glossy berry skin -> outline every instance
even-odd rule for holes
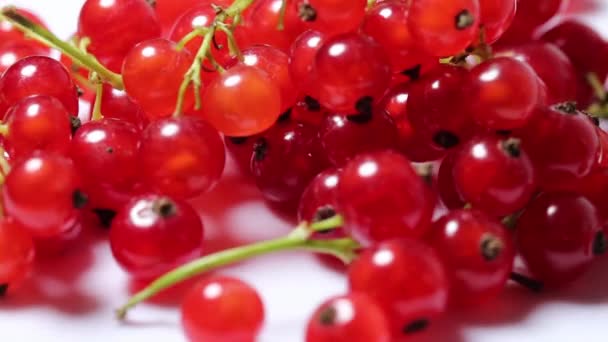
[[[371,111],[352,115],[335,114],[327,115],[319,128],[319,138],[324,152],[332,163],[337,166],[341,166],[356,156],[361,153],[379,151],[392,149],[397,150],[399,141],[397,128],[391,117],[383,111],[379,110],[372,113]]]
[[[348,272],[349,287],[351,291],[368,295],[380,305],[389,321],[394,336],[413,333],[425,328],[435,318],[445,312],[448,299],[448,280],[443,265],[434,250],[423,243],[415,240],[404,239],[385,241],[363,251],[358,258],[351,265]]]
[[[303,1],[297,0],[300,19],[306,22],[310,28],[320,31],[329,36],[355,31],[360,25],[364,19],[367,3],[365,0],[311,0]],[[306,15],[313,11],[315,13],[314,17]]]
[[[145,113],[141,108],[141,107],[128,97],[127,93],[123,90],[119,90],[112,88],[109,84],[104,84],[101,102],[101,111],[103,114],[104,118],[109,118],[116,119],[128,122],[136,126],[138,129],[142,130],[148,125],[149,121]]]
[[[262,132],[272,126],[281,113],[281,91],[278,85],[263,71],[258,68],[245,65],[240,65],[229,69],[209,84],[203,95],[202,101],[205,105],[202,109],[202,118],[212,124],[217,130],[226,135],[239,137],[252,135]]]
[[[520,0],[479,0],[480,8],[480,24],[485,31],[485,42],[491,44],[497,41],[509,27],[515,17],[517,5]]]
[[[289,68],[290,74],[296,85],[300,89],[305,92],[308,92],[308,87],[315,87],[315,85],[310,83],[313,81],[312,72],[316,54],[323,44],[327,36],[318,31],[312,30],[307,30],[297,37],[297,38],[291,45],[289,54],[290,60]]]
[[[382,46],[390,60],[393,72],[399,72],[413,68],[429,57],[418,52],[413,38],[407,24],[409,13],[409,5],[405,2],[393,0],[378,3],[368,10],[364,21],[361,27],[362,32],[369,36]]]
[[[315,57],[313,75],[315,82],[316,92],[310,95],[318,99],[321,105],[332,111],[349,113],[357,110],[359,101],[379,100],[389,85],[391,72],[390,65],[386,56],[380,46],[370,38],[357,33],[348,33],[343,35],[336,36],[327,40],[320,49]]]
[[[164,32],[167,33],[175,26],[177,21],[187,12],[197,6],[213,3],[219,6],[225,7],[230,5],[230,1],[224,0],[211,1],[207,0],[156,0],[154,8],[158,17]]]
[[[283,113],[295,104],[298,96],[298,90],[293,79],[289,71],[289,56],[282,51],[271,46],[263,45],[248,48],[242,51],[243,56],[243,60],[242,64],[257,68],[263,71],[268,75],[272,82],[276,84],[280,89],[281,105],[281,113]]]
[[[415,0],[411,2],[409,13],[408,26],[412,35],[423,53],[435,56],[449,56],[457,54],[465,50],[477,37],[480,13],[479,0],[456,0],[452,1],[436,0]]]
[[[153,8],[144,0],[115,0],[111,1],[101,0],[87,0],[83,5],[80,12],[78,23],[78,34],[82,37],[87,37],[92,40],[87,50],[97,56],[113,56],[124,57],[132,47],[143,41],[160,37],[161,31],[160,25]]]
[[[498,51],[496,55],[514,58],[531,66],[539,77],[547,87],[548,95],[547,101],[549,105],[568,101],[573,101],[577,99],[577,75],[575,70],[567,55],[553,44],[540,42],[530,42],[530,43],[519,45]],[[560,72],[553,72],[556,70],[560,70]]]
[[[195,285],[186,295],[181,306],[181,322],[189,342],[204,342],[208,341],[221,342],[234,342],[238,341],[249,342],[255,341],[264,321],[265,312],[263,303],[256,290],[238,279],[218,276],[207,278]]]
[[[302,193],[311,180],[326,167],[324,159],[317,141],[317,131],[315,127],[310,125],[289,121],[285,123],[279,123],[257,140],[254,145],[254,153],[251,160],[251,170],[256,184],[266,199],[274,202],[291,203],[297,203]]]
[[[550,107],[541,107],[536,110],[527,126],[516,134],[522,139],[522,148],[528,153],[536,171],[540,187],[546,190],[558,188],[561,184],[571,182],[589,175],[597,161],[597,157],[600,152],[600,142],[598,136],[595,132],[595,126],[585,114],[575,111],[571,105],[557,105]]]
[[[437,253],[444,264],[450,285],[450,300],[457,304],[470,304],[479,303],[497,297],[504,288],[512,270],[515,252],[514,244],[511,236],[498,221],[476,210],[456,210],[446,214],[434,223],[427,240]]]
[[[85,224],[82,213],[80,218],[74,222],[70,222],[70,227],[66,228],[61,234],[47,238],[34,239],[35,253],[38,258],[51,258],[58,257],[74,249],[79,248],[80,244],[84,242],[84,226]]]
[[[428,186],[415,172],[407,159],[395,152],[386,151],[381,152],[362,154],[347,163],[342,172],[341,179],[338,189],[339,199],[346,222],[345,226],[351,235],[364,244],[368,244],[398,237],[421,237],[429,227],[432,213],[435,205],[435,200]]]
[[[105,118],[101,120],[88,122],[81,126],[74,135],[71,145],[70,155],[80,172],[95,183],[106,183],[118,187],[125,187],[135,182],[138,174],[137,154],[139,146],[140,134],[135,126],[127,122],[109,118]]]
[[[338,199],[338,187],[341,175],[341,169],[331,168],[318,174],[308,185],[300,197],[298,209],[298,221],[315,222],[330,218],[341,212]],[[328,232],[318,235],[318,237],[342,237],[345,235],[341,227]]]
[[[453,173],[455,185],[464,200],[475,208],[479,209],[492,216],[505,216],[513,213],[523,208],[528,202],[536,190],[536,180],[532,162],[526,153],[521,147],[521,142],[517,139],[504,139],[494,136],[487,136],[471,139],[454,157]]]
[[[516,228],[516,239],[518,250],[528,268],[536,278],[550,286],[558,286],[567,284],[578,278],[588,267],[596,254],[603,252],[602,244],[604,237],[595,207],[585,198],[574,194],[558,193],[546,193],[535,199],[526,209],[518,220]]]
[[[308,324],[306,334],[306,342],[389,342],[391,339],[391,335],[385,314],[377,304],[367,295],[355,293],[331,298],[319,306],[313,314]]]
[[[207,123],[195,117],[186,117],[164,119],[151,123],[143,133],[139,153],[139,163],[143,172],[141,175],[146,186],[168,195],[179,198],[190,198],[200,195],[215,185],[223,172],[225,164],[225,152],[223,142],[217,131]]]
[[[5,212],[30,233],[34,237],[48,237],[59,234],[69,226],[68,222],[72,222],[78,218],[77,207],[81,204],[75,202],[75,193],[80,187],[80,181],[78,172],[71,160],[66,157],[40,152],[18,162],[12,168],[6,179],[2,192]]]
[[[26,57],[39,55],[44,56],[48,55],[49,53],[48,49],[41,47],[37,44],[31,43],[27,41],[16,41],[18,42],[6,43],[0,44],[0,74],[6,70],[18,61]]]
[[[32,239],[27,232],[10,219],[3,218],[0,222],[0,286],[6,286],[10,289],[21,284],[31,271],[33,265],[35,253],[34,245]]]
[[[473,68],[468,76],[467,81],[469,101],[474,118],[480,126],[493,130],[510,130],[524,126],[538,102],[539,90],[538,76],[530,66],[515,59],[504,57],[498,57],[487,61]]]
[[[0,97],[7,106],[11,107],[24,98],[33,95],[46,95],[55,97],[64,105],[66,110],[72,115],[78,114],[78,96],[76,88],[69,73],[61,63],[48,57],[42,56],[31,56],[20,60],[7,69],[0,79]]]
[[[114,257],[121,267],[133,277],[144,280],[149,280],[159,276],[182,264],[201,256],[204,230],[202,222],[198,214],[188,203],[172,199],[164,196],[151,194],[135,196],[127,205],[120,210],[112,221],[110,232],[110,246]]]
[[[257,134],[256,136],[244,137],[231,137],[225,136],[224,141],[228,154],[230,154],[232,158],[236,163],[240,171],[244,174],[249,175],[250,173],[250,168],[251,160],[254,150],[254,145],[258,138]]]
[[[122,72],[126,92],[144,111],[152,119],[170,116],[176,106],[179,89],[185,74],[193,62],[193,57],[188,50],[177,51],[175,43],[164,39],[156,39],[143,42],[131,49],[124,61]],[[184,99],[184,109],[192,106],[194,100],[192,91],[188,91]]]
[[[424,141],[431,141],[434,147],[440,150],[448,150],[467,140],[471,136],[474,129],[474,123],[466,104],[466,96],[463,90],[468,74],[467,69],[449,65],[440,65],[410,86],[407,107],[407,115],[413,129],[418,136],[422,136]]]
[[[36,150],[41,150],[60,154],[64,154],[68,151],[71,138],[71,132],[70,115],[60,101],[55,98],[45,95],[29,96],[12,107],[7,116],[8,133],[5,137],[5,143],[10,155],[14,158],[19,158],[26,157]]]

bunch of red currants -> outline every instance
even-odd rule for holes
[[[35,256],[51,257],[71,246],[92,214],[109,229],[109,240],[115,260],[136,279],[153,282],[119,310],[119,314],[163,289],[204,271],[257,255],[291,249],[304,249],[333,255],[350,264],[347,271],[350,293],[324,302],[310,318],[305,341],[388,342],[423,330],[450,307],[475,304],[498,297],[510,279],[533,290],[558,288],[579,278],[594,260],[608,249],[605,227],[608,222],[608,133],[600,127],[601,118],[608,117],[608,96],[604,84],[608,74],[608,44],[597,32],[581,23],[561,18],[566,0],[86,0],[81,10],[76,33],[68,43],[54,36],[35,15],[9,6],[0,12],[0,84],[2,215],[0,222],[0,295],[16,290],[30,272]],[[266,197],[302,222],[290,236],[201,257],[205,248],[203,223],[190,201],[212,190],[223,172],[228,152]],[[211,277],[196,285],[183,300],[182,323],[190,341],[254,341],[264,321],[263,303],[254,289],[235,278]],[[92,103],[91,111],[79,111],[79,98]],[[513,271],[515,257],[520,256],[525,269]],[[50,58],[53,49],[61,52],[61,60]]]

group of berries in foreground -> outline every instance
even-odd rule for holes
[[[2,116],[2,219],[0,223],[0,293],[10,295],[31,271],[35,254],[45,259],[61,253],[77,240],[87,216],[94,212],[109,229],[110,246],[117,262],[136,279],[149,281],[200,257],[205,250],[203,222],[189,201],[211,190],[223,174],[227,151],[267,198],[309,224],[340,217],[339,224],[306,233],[301,244],[326,242],[324,253],[355,256],[348,268],[349,294],[325,301],[309,320],[306,341],[382,342],[423,330],[450,305],[470,305],[498,297],[510,278],[535,289],[560,287],[577,279],[608,246],[604,229],[608,218],[608,133],[601,129],[597,118],[608,113],[608,97],[602,85],[608,74],[608,44],[592,29],[571,20],[545,25],[567,5],[561,0],[234,0],[86,0],[82,8],[73,45],[56,41],[35,16],[21,9],[5,8],[0,16],[0,112]],[[190,341],[253,341],[264,320],[264,305],[255,290],[237,279],[213,276],[196,285],[183,300],[182,323]],[[515,255],[520,255],[530,277],[512,272]],[[79,95],[94,103],[91,113],[79,113]],[[62,51],[61,62],[49,57],[51,50],[31,36]]]

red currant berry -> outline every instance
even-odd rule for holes
[[[117,56],[124,57],[131,48],[142,41],[158,38],[161,33],[160,24],[153,9],[146,0],[87,0],[82,6],[78,22],[78,36],[87,37],[92,41],[87,50],[98,56]]]
[[[503,139],[493,136],[486,136],[473,139],[465,145],[455,156],[453,170],[454,182],[463,199],[474,207],[492,216],[505,216],[513,213],[523,208],[528,202],[536,190],[534,169],[531,160],[521,146],[521,141],[516,138]]]
[[[141,195],[133,198],[125,207],[120,210],[112,221],[110,233],[110,244],[113,256],[120,265],[135,278],[147,280],[157,277],[174,268],[200,256],[202,252],[203,236],[203,225],[197,212],[187,203],[158,195]]]
[[[317,129],[313,126],[289,121],[285,123],[280,122],[268,131],[264,136],[257,139],[254,145],[254,153],[251,160],[251,170],[257,186],[262,192],[266,199],[275,202],[290,203],[297,202],[305,189],[312,179],[326,167],[317,139]]]
[[[342,173],[338,190],[340,205],[346,221],[346,227],[353,236],[363,243],[377,242],[392,238],[409,236],[416,237],[422,236],[428,230],[435,203],[435,199],[430,189],[412,168],[409,161],[398,153],[386,151],[360,155],[346,164]]]
[[[240,280],[226,277],[212,277],[204,280],[193,287],[186,295],[181,307],[182,325],[190,342],[204,342],[211,341],[218,342],[255,341],[261,329],[264,319],[264,305],[256,290]]]
[[[225,164],[225,151],[222,139],[216,130],[204,121],[194,117],[164,119],[151,123],[143,133],[139,154],[139,160],[143,174],[143,180],[147,187],[171,196],[181,198],[188,198],[197,196],[207,191],[215,185],[223,172]]]
[[[475,129],[473,120],[465,102],[466,98],[463,86],[468,76],[468,71],[464,68],[448,65],[441,65],[411,85],[407,102],[407,114],[415,134],[423,137],[423,142],[432,141],[434,147],[445,150],[455,147],[469,138]]]
[[[11,107],[24,98],[33,95],[46,95],[55,97],[62,103],[71,115],[76,115],[78,112],[78,94],[75,86],[69,73],[61,63],[48,57],[42,56],[31,56],[20,60],[7,69],[0,79],[0,96],[7,106]]]
[[[5,143],[12,158],[18,158],[27,156],[36,150],[41,150],[63,154],[68,152],[71,136],[71,131],[70,116],[60,101],[53,97],[44,95],[28,97],[20,101],[11,109],[7,115],[7,119],[8,133],[5,137]]]
[[[263,71],[258,68],[245,65],[240,65],[229,69],[209,84],[203,96],[202,101],[205,105],[202,110],[202,117],[222,133],[229,136],[248,136],[262,132],[272,126],[281,113],[281,92],[279,86]]]
[[[459,304],[466,304],[477,303],[494,298],[502,292],[512,270],[515,252],[512,237],[500,223],[480,212],[475,210],[457,210],[447,214],[434,223],[428,241],[434,248],[444,264],[450,285],[450,300]]]
[[[145,112],[152,119],[169,116],[174,111],[177,101],[179,89],[183,81],[184,75],[190,67],[193,61],[193,57],[188,50],[177,51],[175,43],[164,39],[156,39],[143,42],[134,47],[125,58],[122,71],[126,92]],[[192,92],[188,91],[184,99],[184,108],[188,108],[192,105],[194,100]]]
[[[369,99],[379,100],[389,85],[391,72],[389,62],[381,46],[370,38],[357,33],[350,33],[329,38],[319,50],[315,58],[313,72],[315,91],[312,95],[317,98],[322,105],[330,110],[340,112],[349,112],[358,111],[359,102],[369,103]]]
[[[517,46],[502,50],[497,52],[497,55],[514,58],[531,66],[547,87],[548,93],[547,103],[552,104],[576,100],[577,96],[577,76],[574,68],[568,57],[558,48],[553,44],[538,42],[534,42]],[[560,70],[559,74],[554,70]]]
[[[70,226],[67,222],[72,222],[78,218],[77,208],[81,208],[85,204],[83,194],[79,191],[80,185],[79,175],[71,160],[61,156],[44,153],[37,153],[23,160],[14,165],[11,171],[7,176],[2,192],[6,214],[14,219],[35,237],[48,237],[60,234]]]
[[[364,294],[353,293],[348,295],[335,297],[328,300],[321,305],[313,314],[308,324],[306,335],[306,342],[389,342],[391,339],[391,335],[386,318],[383,312],[375,302],[369,297]]]
[[[601,229],[597,211],[591,203],[583,197],[570,194],[543,194],[532,202],[526,209],[518,220],[516,228],[517,247],[525,263],[534,276],[543,282],[551,286],[558,286],[571,282],[580,276],[588,267],[596,254],[601,254],[605,251],[606,239]]]
[[[541,107],[536,110],[527,126],[517,134],[522,139],[522,149],[526,151],[532,161],[537,174],[537,179],[541,188],[546,189],[558,188],[561,184],[585,177],[590,173],[597,162],[597,157],[600,152],[600,142],[594,125],[585,114],[577,112],[573,104],[566,103],[550,107]]]
[[[206,5],[212,3],[218,6],[225,7],[229,6],[231,2],[228,0],[212,0],[214,1],[206,0],[155,0],[155,9],[164,32],[168,32],[177,25],[177,23],[181,17],[186,15],[185,13],[197,6]]]
[[[64,254],[72,248],[77,247],[83,242],[84,229],[82,217],[74,222],[68,222],[71,226],[65,229],[63,232],[58,235],[46,238],[39,238],[34,240],[34,243],[37,257],[48,258],[53,258]]]
[[[104,119],[97,121],[91,121],[81,126],[74,135],[71,146],[71,156],[77,168],[95,184],[104,183],[123,188],[133,183],[138,173],[136,156],[138,151],[140,135],[138,129],[130,123],[114,119]]]
[[[437,56],[449,56],[457,54],[465,50],[476,39],[478,31],[480,13],[479,0],[454,0],[450,1],[440,0],[413,0],[410,5],[408,23],[409,30],[422,51],[427,54]]]
[[[369,108],[360,113],[349,115],[337,114],[327,115],[323,121],[319,129],[319,137],[324,152],[328,158],[334,165],[341,166],[356,156],[361,153],[379,151],[391,149],[398,149],[399,140],[397,127],[391,117],[383,111],[376,111],[372,113],[372,109]]]
[[[539,78],[530,66],[513,58],[497,57],[483,63],[472,69],[466,82],[471,111],[476,122],[483,127],[494,130],[509,130],[521,127],[526,123],[537,103],[539,95]]]
[[[3,20],[0,24],[0,45],[7,44],[27,42],[28,44],[32,43],[40,47],[46,52],[42,53],[45,55],[49,53],[49,48],[45,45],[36,41],[30,40],[26,35],[26,34],[17,28],[10,22],[7,20]],[[20,8],[14,8],[15,12],[24,17],[30,21],[38,25],[48,29],[46,24],[36,15],[30,11]]]
[[[448,280],[441,262],[434,250],[421,242],[413,240],[391,240],[379,244],[362,252],[358,258],[350,266],[348,276],[351,291],[369,295],[380,305],[389,320],[394,337],[417,332],[426,328],[432,320],[445,312],[448,298]]]
[[[246,174],[250,174],[250,170],[251,160],[254,150],[254,145],[258,138],[258,136],[242,137],[231,137],[225,136],[224,141],[227,150],[234,160],[242,173]]]
[[[390,60],[393,72],[401,72],[415,67],[429,57],[417,51],[414,40],[407,25],[410,5],[405,2],[397,0],[391,0],[378,3],[368,10],[364,21],[361,30],[380,44],[387,54]]]

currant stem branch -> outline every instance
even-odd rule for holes
[[[357,242],[349,238],[322,240],[316,240],[311,238],[315,231],[333,229],[343,226],[343,220],[339,215],[324,221],[310,225],[302,223],[287,236],[275,239],[229,249],[200,258],[175,269],[157,279],[147,287],[130,298],[127,303],[116,311],[117,316],[120,320],[125,317],[129,309],[153,296],[159,292],[180,282],[219,267],[249,259],[258,256],[289,250],[303,250],[332,255],[349,264],[356,256],[356,252],[360,247]]]
[[[104,67],[95,57],[82,51],[77,47],[62,40],[43,27],[33,22],[21,15],[12,7],[7,7],[2,9],[0,16],[0,20],[6,20],[29,37],[38,41],[50,47],[55,48],[90,70],[98,73],[101,77],[115,88],[120,90],[125,89],[121,75],[113,72]]]
[[[95,89],[95,98],[91,121],[92,120],[94,121],[101,120],[103,117],[101,110],[101,106],[103,94],[103,82],[99,79],[95,79],[95,78],[99,77],[96,75],[92,75],[93,80],[94,78]]]

